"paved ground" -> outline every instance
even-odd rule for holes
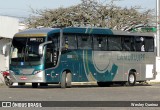
[[[58,86],[60,85],[49,85],[49,87],[45,87],[33,88],[30,85],[18,87],[19,86],[14,86],[13,88],[9,88],[5,86],[0,86],[0,101],[160,101],[160,84],[153,84],[143,85],[137,84],[136,86],[132,87],[124,87],[117,85],[115,85],[111,87],[99,87],[96,85],[74,85],[72,88],[62,89]],[[95,107],[91,107],[85,108],[84,107],[80,108],[66,108],[62,108],[57,107],[53,108],[48,108],[46,109],[59,110],[82,110],[80,109],[87,110],[104,110],[108,109],[117,110],[117,108],[116,107],[112,108]],[[118,108],[120,110],[140,110],[138,109],[147,110],[159,110],[160,108],[150,108],[132,107],[130,108]],[[47,108],[43,108],[41,109],[45,109]]]

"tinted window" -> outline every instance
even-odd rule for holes
[[[52,43],[51,44],[47,44],[46,46],[45,61],[45,69],[50,68],[56,66],[58,60],[58,56],[59,52],[58,54],[59,48],[59,35],[54,35],[56,36],[50,36],[48,37],[48,41],[52,41]]]
[[[103,36],[94,36],[93,39],[94,50],[103,51],[107,50],[107,37]]]
[[[135,51],[135,47],[133,37],[129,36],[123,36],[122,39],[122,45],[123,51]]]
[[[145,40],[145,51],[148,52],[153,52],[154,50],[154,38],[148,37],[146,37]]]
[[[48,41],[52,41],[52,44],[48,45],[52,47],[51,48],[55,49],[54,50],[58,51],[59,49],[59,44],[60,46],[59,41],[60,43],[59,38],[60,35],[58,34],[51,36],[48,37]],[[53,48],[53,47],[54,47],[55,48]]]
[[[90,36],[77,36],[78,40],[78,49],[91,49],[92,47],[92,37]]]
[[[30,65],[32,61],[40,61],[40,57],[38,52],[38,48],[41,43],[45,42],[45,38],[41,37],[36,37],[28,38],[30,37],[26,38],[28,37],[22,38],[24,37],[20,38],[21,37],[17,38],[16,37],[12,39],[14,40],[12,41],[13,45],[12,44],[13,51],[11,51],[11,55],[12,57],[11,61],[15,62],[18,61],[26,62],[30,62]]]
[[[69,49],[77,49],[77,40],[75,35],[65,35],[65,46]]]
[[[141,36],[137,36],[136,38],[135,36],[135,45],[136,51],[145,51],[145,41],[144,43],[145,38]]]
[[[108,38],[108,47],[109,51],[121,51],[122,49],[121,41],[121,37],[119,36],[111,36],[109,37]]]

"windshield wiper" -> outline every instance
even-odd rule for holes
[[[25,60],[24,55],[25,55],[24,48],[23,46],[21,54],[21,60],[24,61]]]
[[[29,56],[29,52],[28,39],[27,40],[25,50],[25,54],[24,60],[26,63],[26,58],[28,61],[29,66],[32,66],[30,60]]]

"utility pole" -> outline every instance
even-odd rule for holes
[[[157,43],[156,41],[157,45],[157,51],[156,64],[156,73],[157,71],[156,80],[159,81],[160,81],[160,66],[159,68],[160,64],[160,0],[157,0],[156,3],[156,9],[157,11],[156,12],[157,16],[156,14],[157,18],[157,23],[156,21],[157,27],[157,32],[156,39]]]
[[[157,0],[157,4],[156,2],[157,8],[156,6],[157,10],[157,13],[156,11],[157,15],[157,24],[156,22],[157,26],[157,34],[156,38],[157,44],[157,57],[159,57],[160,55],[160,0]]]

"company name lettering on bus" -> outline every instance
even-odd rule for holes
[[[132,61],[143,61],[145,58],[145,54],[125,54],[123,55],[119,55],[117,56],[117,60],[122,60],[125,61],[123,60]]]

